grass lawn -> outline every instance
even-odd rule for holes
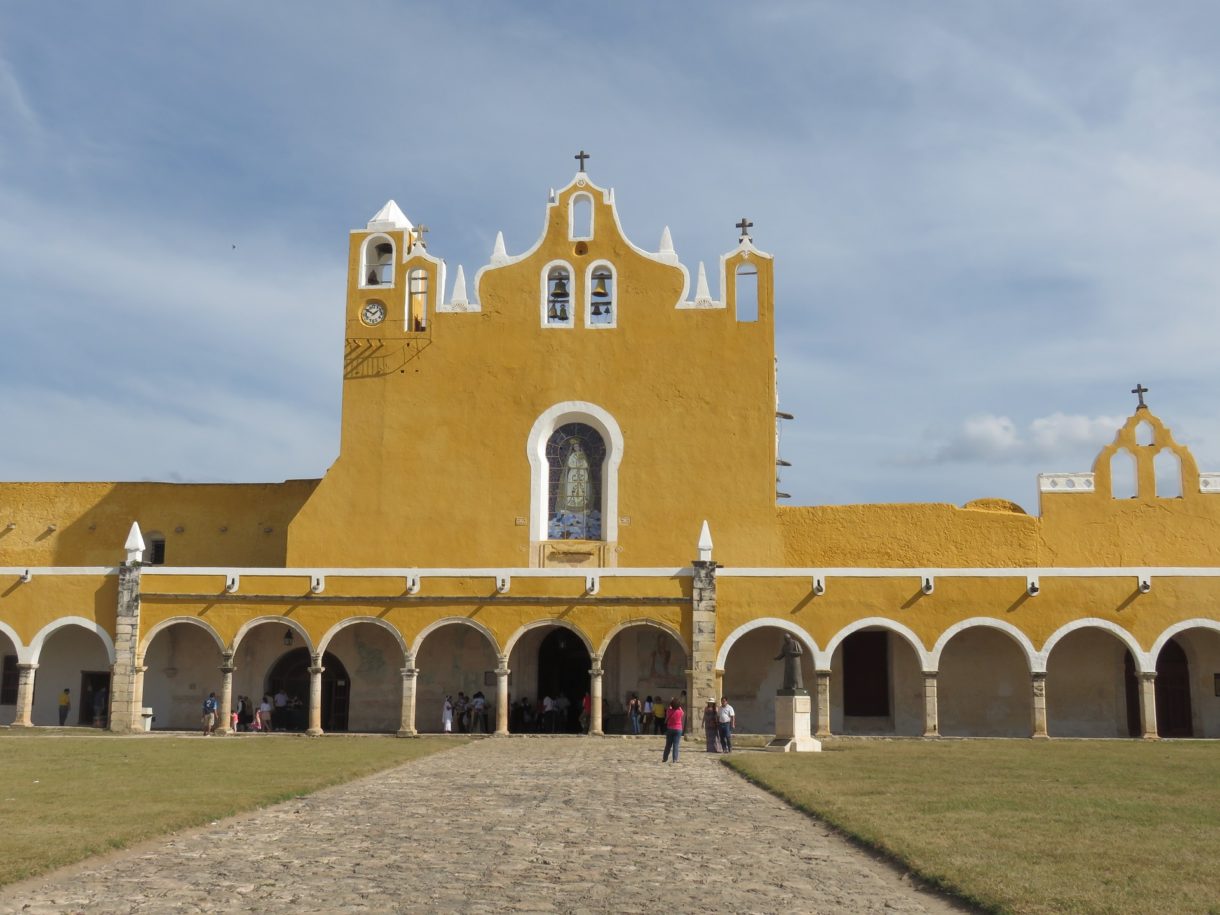
[[[0,731],[0,886],[98,853],[279,801],[391,767],[458,744],[456,739],[411,739],[328,736],[323,739],[247,736],[208,739],[179,737],[123,738],[104,736],[61,736],[62,732]]]
[[[886,852],[920,875],[986,908],[1011,913],[1220,913],[1220,743],[1107,741],[829,741],[821,754],[736,754],[725,761],[745,776],[868,845]]]

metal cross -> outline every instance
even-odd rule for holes
[[[1144,394],[1150,390],[1138,382],[1136,388],[1132,389],[1130,393],[1137,394],[1139,401],[1137,409],[1147,409],[1147,406],[1144,400]]]
[[[743,217],[739,223],[735,224],[741,231],[741,238],[749,238],[748,229],[753,227],[754,224]]]
[[[586,160],[592,157],[582,149],[574,158],[579,160],[579,172],[585,172],[585,160]]]
[[[431,230],[425,224],[421,224],[415,227],[415,231],[416,241],[426,247],[426,242],[424,238],[424,234]]]

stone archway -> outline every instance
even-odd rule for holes
[[[1131,696],[1125,671],[1128,646],[1115,634],[1097,627],[1082,627],[1069,632],[1055,642],[1047,657],[1046,698],[1048,736],[1054,737],[1129,737],[1129,713],[1139,723],[1138,697]],[[1131,670],[1138,670],[1133,660]]]
[[[402,717],[402,670],[405,665],[405,653],[400,635],[386,624],[376,620],[358,619],[353,621],[346,621],[321,640],[320,645],[328,655],[338,659],[349,679],[347,688],[348,710],[346,729],[351,732],[378,733],[394,733],[400,729]],[[328,673],[323,672],[324,697]]]
[[[881,625],[870,625],[850,632],[835,642],[831,656],[831,695],[830,712],[832,732],[847,734],[921,736],[924,732],[924,692],[921,659],[916,649],[901,633]]]
[[[280,656],[268,671],[263,692],[274,699],[282,690],[289,700],[287,707],[281,708],[276,702],[273,712],[273,726],[276,730],[305,731],[309,726],[308,719],[312,657],[310,650],[303,647],[289,650]],[[323,731],[347,731],[349,727],[350,678],[340,659],[329,651],[322,655],[321,700],[321,727]]]
[[[510,711],[510,725],[515,722],[520,730],[563,733],[578,731],[581,703],[586,692],[590,692],[592,655],[587,639],[572,627],[555,623],[542,623],[529,626],[509,643],[510,694],[516,707]],[[543,707],[545,698],[550,698],[556,707],[553,716],[545,716]],[[530,714],[523,713],[520,707],[528,704]]]
[[[84,625],[69,623],[48,632],[40,641],[37,659],[38,667],[34,683],[32,723],[37,726],[59,725],[59,697],[64,689],[69,689],[70,707],[66,722],[70,726],[93,726],[97,724],[96,704],[104,688],[108,694],[112,659],[110,650],[98,632]],[[102,696],[101,726],[105,726],[109,696]]]
[[[630,733],[631,729],[626,715],[626,703],[633,694],[643,702],[646,696],[664,695],[667,699],[678,696],[686,687],[685,671],[690,667],[687,651],[681,642],[669,628],[651,621],[638,621],[621,627],[605,644],[602,657],[603,679],[602,693],[605,710],[603,717],[603,733]]]
[[[1200,621],[1199,625],[1179,624],[1158,638],[1157,663],[1158,730],[1162,736],[1174,736],[1161,729],[1162,662],[1167,647],[1172,642],[1178,645],[1184,657],[1192,737],[1202,738],[1220,738],[1220,699],[1216,698],[1220,665],[1220,625],[1213,621]]]
[[[984,626],[974,626],[956,633],[944,645],[940,655],[937,683],[939,732],[946,736],[1027,737],[1031,734],[1032,710],[1031,672],[1025,649],[1003,630]]]
[[[446,697],[450,697],[455,707],[453,733],[472,727],[482,731],[483,721],[471,721],[469,715],[461,713],[460,696],[472,701],[477,693],[482,693],[487,712],[487,733],[493,733],[496,727],[497,679],[498,655],[487,634],[469,623],[454,619],[429,631],[418,644],[415,655],[415,665],[417,670],[415,727],[419,733],[442,733],[442,713]]]
[[[731,644],[724,661],[721,691],[735,711],[738,731],[744,733],[775,734],[775,696],[783,684],[783,667],[775,658],[786,634],[793,634],[801,643],[804,650],[801,660],[803,684],[812,696],[816,695],[815,646],[785,628],[761,625],[743,633]],[[690,714],[701,708],[707,696],[690,697]],[[817,725],[811,721],[811,731]]]
[[[0,727],[12,724],[16,718],[20,678],[21,672],[18,666],[20,660],[15,639],[4,630],[8,627],[0,627]]]
[[[223,676],[221,670],[223,658],[215,636],[209,629],[193,623],[176,622],[155,631],[144,652],[143,665],[146,669],[143,676],[142,706],[153,710],[153,726],[157,729],[197,730],[200,726],[202,701],[211,691],[221,698]],[[228,710],[221,709],[222,716]]]

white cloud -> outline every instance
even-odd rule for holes
[[[1092,417],[1057,412],[1048,416],[1036,418],[1021,429],[1010,417],[991,414],[980,414],[966,418],[958,428],[943,436],[930,452],[906,459],[911,463],[1017,463],[1080,460],[1100,450],[1112,437],[1125,421],[1123,417],[1106,416]]]

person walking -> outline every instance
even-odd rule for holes
[[[653,711],[653,696],[647,695],[643,703],[641,723],[642,727],[642,733],[646,735],[650,733],[654,716]]]
[[[630,729],[631,735],[640,735],[641,702],[637,694],[632,694],[627,704]]]
[[[653,705],[654,717],[653,725],[655,734],[663,734],[668,729],[666,724],[668,713],[668,708],[658,695],[655,700]],[[671,704],[677,700],[671,700]]]
[[[454,707],[451,697],[447,695],[444,700],[442,708],[442,729],[443,733],[451,733],[453,729],[453,721]]]
[[[728,701],[727,697],[722,697],[721,704],[717,714],[717,720],[721,749],[723,753],[731,753],[732,732],[735,727],[735,711]]]
[[[70,690],[66,687],[59,696],[58,706],[59,726],[65,726],[71,707]]]
[[[703,713],[703,723],[706,739],[706,753],[718,753],[721,749],[719,738],[718,715],[714,698],[709,698]]]
[[[665,740],[662,762],[668,761],[672,753],[672,762],[676,764],[683,733],[684,721],[684,712],[677,698],[670,701],[670,705],[664,714]]]

